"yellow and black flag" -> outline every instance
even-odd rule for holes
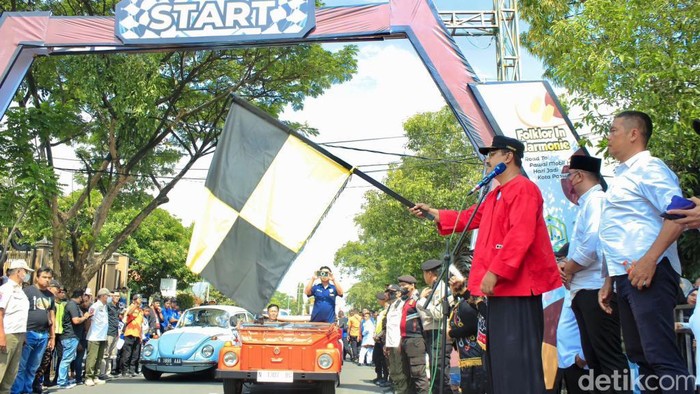
[[[262,111],[239,98],[234,97],[206,181],[206,197],[203,216],[195,223],[187,260],[188,268],[211,282],[216,288],[253,313],[257,313],[264,308],[290,266],[351,176],[351,167]]]

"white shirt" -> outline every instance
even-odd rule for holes
[[[3,326],[5,334],[26,333],[28,315],[30,304],[28,299],[21,286],[11,279],[0,287],[0,309],[4,310]]]
[[[445,285],[443,281],[440,281],[436,288],[430,303],[428,304],[426,308],[422,308],[428,298],[420,298],[417,304],[420,317],[422,321],[423,330],[432,330],[440,328],[441,322],[444,317],[443,312],[442,301],[444,298]]]
[[[375,344],[374,338],[375,326],[371,319],[367,319],[369,320],[364,321],[362,327],[363,327],[362,338],[361,346],[374,346]]]
[[[391,304],[387,311],[386,320],[386,341],[385,348],[397,348],[400,346],[401,336],[401,331],[400,326],[402,318],[402,312],[405,301],[399,298]]]
[[[86,338],[89,341],[106,341],[108,328],[109,325],[108,318],[107,306],[98,300],[90,307],[90,311],[94,314],[91,318],[90,326]]]
[[[630,263],[639,259],[647,252],[660,233],[663,221],[659,214],[664,213],[674,195],[682,196],[677,176],[659,159],[654,157],[647,151],[642,151],[615,168],[615,178],[607,193],[600,224],[599,235],[607,270],[610,276],[618,276],[627,274],[624,264],[625,260]],[[680,274],[681,268],[675,241],[662,255],[659,261],[665,257],[668,258],[674,270]]]
[[[606,197],[600,185],[595,185],[578,199],[580,209],[576,219],[570,244],[567,258],[573,260],[584,269],[574,274],[570,286],[572,299],[578,290],[596,290],[602,287],[604,280],[601,274],[603,257],[599,241],[598,233],[603,205]]]

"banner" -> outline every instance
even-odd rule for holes
[[[265,39],[302,38],[315,26],[315,2],[311,0],[122,0],[117,4],[115,12],[115,35],[125,44],[199,43],[260,41]]]
[[[566,175],[565,167],[571,155],[579,150],[578,137],[549,84],[543,81],[525,82],[489,83],[470,86],[496,133],[517,139],[525,143],[525,152],[523,160],[523,169],[526,174],[541,190],[544,201],[544,214],[553,247],[555,251],[568,242],[577,210],[576,206],[568,199],[569,190],[565,190],[563,180]]]
[[[160,289],[162,297],[176,297],[177,285],[177,280],[170,278],[161,278],[160,283]]]

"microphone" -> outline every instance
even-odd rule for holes
[[[700,119],[695,119],[693,122],[693,128],[695,132],[699,135],[700,135]]]
[[[483,187],[487,185],[491,180],[502,173],[506,170],[506,165],[502,162],[495,166],[493,170],[488,174],[476,185],[469,191],[468,196],[479,190]]]

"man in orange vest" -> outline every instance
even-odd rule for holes
[[[122,349],[121,367],[122,377],[135,377],[137,365],[140,355],[142,332],[142,326],[144,317],[141,305],[141,296],[137,294],[132,297],[132,302],[125,313],[124,342]]]

